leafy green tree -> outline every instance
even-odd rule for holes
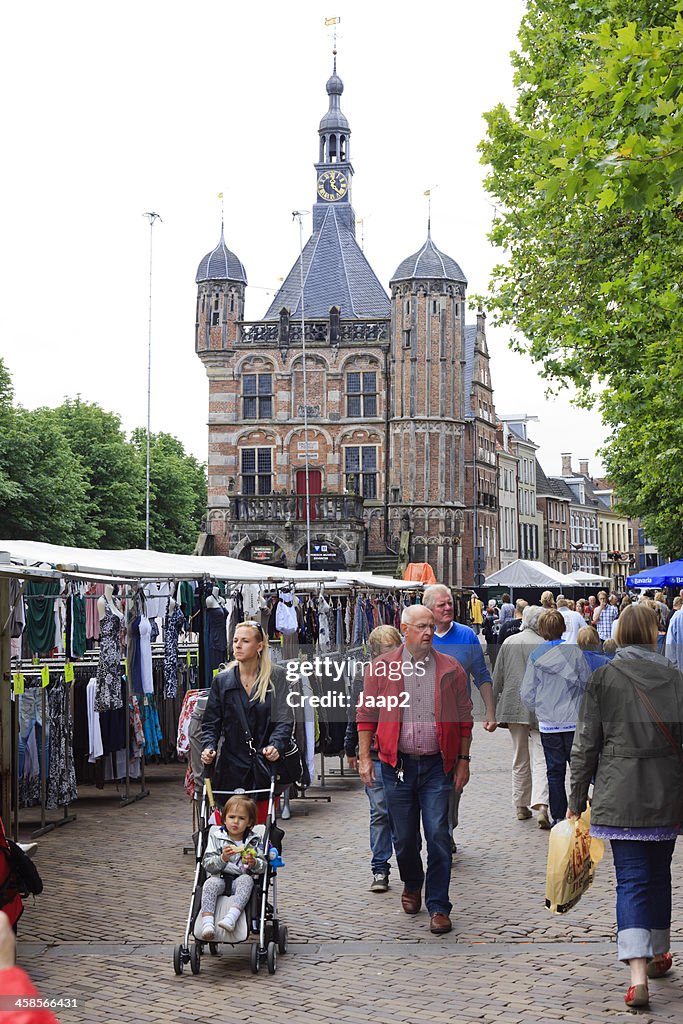
[[[118,549],[138,547],[144,544],[144,518],[139,516],[139,493],[144,484],[144,474],[141,470],[135,446],[130,443],[121,427],[120,416],[102,409],[98,404],[84,402],[78,397],[65,400],[62,405],[52,411],[73,452],[79,457],[88,481],[88,506],[84,523],[96,547]]]
[[[151,436],[150,443],[150,548],[177,553],[192,553],[201,524],[206,514],[207,494],[206,471],[204,465],[198,462],[195,457],[187,454],[181,442],[171,435],[162,432]],[[144,481],[146,465],[146,431],[139,428],[133,432],[132,442],[137,452],[138,462],[142,472],[142,486],[138,506],[140,517],[144,525],[145,511]]]
[[[19,408],[2,408],[2,442],[0,478],[10,482],[9,493],[0,494],[0,535],[7,539],[29,539],[67,545],[88,546],[92,541],[92,535],[85,523],[87,511],[87,480],[79,459],[72,452],[51,411],[47,409],[28,410]]]
[[[681,463],[681,432],[677,422],[683,372],[683,307],[680,300],[681,236],[683,211],[683,2],[656,0],[529,0],[513,61],[518,98],[513,112],[500,105],[486,115],[488,134],[481,147],[483,161],[491,166],[486,185],[499,205],[490,239],[507,252],[507,260],[495,268],[487,301],[496,322],[513,328],[512,347],[529,352],[552,388],[573,384],[584,406],[599,400],[607,429],[604,456],[624,509],[643,518],[649,533],[670,555],[683,552],[683,481],[672,487],[671,460]]]
[[[13,481],[9,475],[11,471],[9,445],[11,425],[14,417],[13,401],[14,393],[11,376],[2,359],[0,357],[0,514],[5,505],[18,497],[20,493],[20,488],[17,482]]]

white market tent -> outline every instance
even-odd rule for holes
[[[571,572],[571,577],[580,585],[589,584],[603,584],[610,581],[610,577],[594,574],[581,570],[577,570]]]
[[[502,586],[511,588],[534,587],[545,587],[556,588],[560,586],[573,586],[579,584],[573,576],[563,574],[542,562],[522,559],[517,559],[509,565],[485,578],[485,586]]]
[[[0,540],[0,552],[8,553],[12,564],[25,566],[48,565],[64,574],[89,579],[101,577],[125,580],[140,579],[196,579],[207,577],[218,580],[247,583],[322,583],[334,585],[338,580],[348,586],[357,585],[385,589],[419,589],[422,585],[366,573],[297,570],[282,568],[220,556],[192,556],[137,549],[119,550],[94,550],[22,540]]]

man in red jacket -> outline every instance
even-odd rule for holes
[[[364,783],[370,786],[375,775],[369,747],[374,732],[392,827],[397,861],[404,888],[401,901],[407,915],[420,912],[425,875],[420,850],[420,816],[425,836],[428,856],[424,899],[431,918],[430,929],[435,935],[451,931],[449,888],[451,868],[451,845],[448,821],[448,799],[453,785],[461,792],[469,779],[472,708],[465,672],[456,660],[433,649],[434,619],[432,612],[421,604],[404,608],[401,624],[405,645],[374,660],[367,676],[357,718],[359,737],[359,774]]]

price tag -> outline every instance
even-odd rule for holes
[[[44,688],[48,686],[50,682],[49,668],[46,664],[41,670],[42,686]]]
[[[70,662],[66,662],[64,668],[64,678],[66,683],[70,683],[74,682],[75,675],[74,670],[74,665]]]
[[[219,670],[219,668],[215,668],[213,671],[213,677],[214,677],[218,674]]]
[[[25,691],[24,675],[21,673],[15,673],[13,676],[13,691],[15,695],[22,695]]]
[[[188,649],[186,658],[187,662],[187,666],[190,667],[191,665],[191,653]]]

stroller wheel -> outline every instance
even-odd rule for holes
[[[194,975],[198,975],[200,973],[201,965],[201,951],[199,943],[195,943],[190,950],[190,962],[191,970]]]
[[[214,942],[210,942],[209,945],[210,956],[218,956],[219,954],[218,944]]]
[[[174,946],[173,957],[173,962],[174,970],[176,975],[182,975],[183,971],[182,945],[179,944]]]
[[[277,967],[277,946],[275,942],[269,942],[267,949],[267,967],[269,975],[275,974]]]
[[[257,974],[259,971],[260,966],[259,945],[258,941],[251,944],[250,957],[250,965],[252,973]]]
[[[288,928],[280,923],[278,930],[278,935],[277,946],[280,954],[286,954],[288,949]]]

